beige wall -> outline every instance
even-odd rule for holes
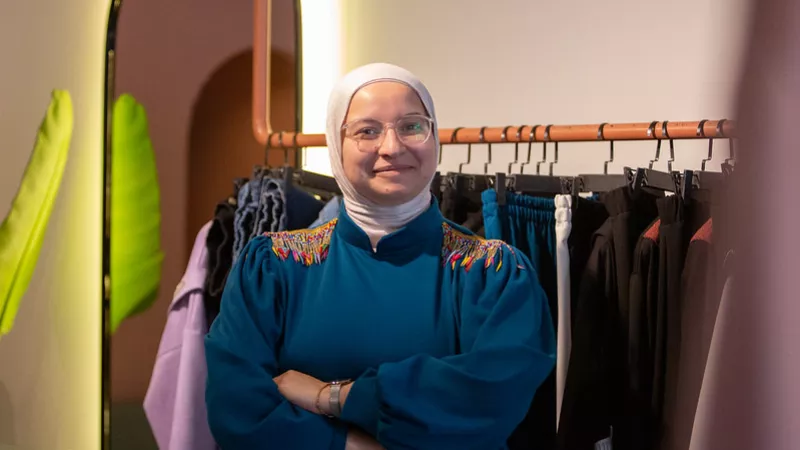
[[[342,67],[345,71],[369,62],[384,61],[407,67],[423,79],[434,96],[441,127],[525,124],[568,124],[665,120],[691,120],[728,118],[734,113],[731,98],[737,79],[746,0],[679,0],[668,2],[649,0],[583,1],[477,0],[406,0],[402,2],[363,0],[341,0]],[[556,174],[601,171],[608,144],[561,144]],[[619,170],[624,164],[639,165],[651,159],[656,145],[649,143],[621,143],[617,145],[616,164],[609,168]],[[706,144],[679,142],[676,146],[676,167],[699,167]],[[454,170],[467,154],[465,148],[446,146],[442,170]],[[490,171],[503,170],[511,156],[497,145]],[[486,152],[475,145],[469,171],[482,171]],[[727,143],[719,143],[717,157],[727,153]],[[318,107],[323,108],[327,98],[317,98]],[[324,150],[313,157],[327,159]]]
[[[510,0],[489,3],[475,0],[404,1],[338,0],[342,10],[342,68],[346,70],[364,63],[381,60],[404,65],[422,77],[433,93],[442,127],[519,124],[712,119],[732,116],[730,96],[735,85],[746,0],[679,0],[668,5],[656,1],[626,0],[600,5],[595,2],[537,2]],[[148,109],[162,187],[163,238],[166,254],[163,284],[158,303],[144,314],[123,324],[113,342],[113,399],[137,401],[144,395],[173,288],[183,272],[193,234],[188,220],[189,151],[193,108],[206,82],[227,62],[251,46],[252,2],[220,3],[212,0],[163,2],[152,0],[128,1],[123,8],[119,37],[118,92],[132,92]],[[556,174],[600,171],[608,149],[604,144],[563,144]],[[292,54],[292,0],[274,1],[274,49]],[[618,143],[614,171],[626,164],[639,165],[653,158],[653,143]],[[707,143],[677,142],[675,167],[698,167]],[[453,170],[466,154],[464,148],[447,146],[442,170]],[[507,166],[510,156],[497,146],[491,171]],[[486,152],[474,145],[471,171],[482,170]],[[718,143],[714,162],[727,155],[727,143]],[[328,163],[325,149],[312,156]],[[310,99],[324,109],[326,96]],[[426,31],[409,33],[409,24]],[[238,160],[231,163],[241,167],[251,164]],[[253,155],[252,165],[261,161],[261,155]]]
[[[101,424],[100,377],[101,146],[102,140],[104,49],[109,0],[26,0],[0,3],[0,190],[0,214],[4,217],[15,193],[31,151],[37,129],[46,111],[51,90],[55,88],[69,90],[74,102],[75,126],[70,153],[62,186],[42,248],[41,257],[11,333],[0,340],[0,444],[22,449],[87,450],[99,449]]]
[[[188,173],[193,110],[206,83],[225,66],[252,46],[252,0],[222,1],[213,0],[126,0],[122,9],[118,39],[117,93],[128,92],[145,106],[149,119],[151,136],[156,153],[162,196],[162,243],[165,253],[162,285],[157,303],[145,313],[123,323],[113,339],[112,354],[112,398],[116,401],[141,401],[145,394],[172,294],[184,271],[189,250],[187,242],[193,242],[197,229],[188,231],[189,178]],[[294,13],[292,0],[275,0],[273,7],[273,49],[292,55],[294,46]],[[255,144],[249,126],[249,113],[241,114],[235,116],[246,122],[232,125],[230,119],[219,123],[220,127],[232,126],[236,137],[229,140],[230,149],[220,146],[216,151],[221,154],[238,153],[242,146]],[[261,153],[253,152],[250,162],[239,160],[230,162],[241,167],[251,167],[264,159]],[[215,204],[209,201],[207,217],[212,218]],[[250,169],[238,171],[239,176],[247,176]],[[231,90],[240,92],[241,85]]]

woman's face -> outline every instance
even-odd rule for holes
[[[417,142],[407,137],[413,128],[415,117],[428,116],[425,107],[417,94],[411,87],[399,82],[386,81],[372,83],[360,88],[353,96],[344,122],[347,126],[342,133],[342,152],[344,173],[355,189],[362,195],[379,205],[392,206],[408,202],[426,188],[437,167],[435,141],[432,134],[423,142]],[[395,129],[394,124],[402,125],[402,130]],[[428,126],[428,122],[418,121],[421,125]]]

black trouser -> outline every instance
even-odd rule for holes
[[[596,200],[589,200],[574,195],[572,205],[572,212],[571,229],[568,241],[570,260],[571,310],[571,329],[574,337],[576,310],[580,289],[581,280],[592,249],[592,236],[603,224],[608,218],[608,213],[604,204]]]
[[[446,183],[442,191],[441,198],[440,209],[445,218],[468,229],[481,236],[485,236],[482,211],[482,203],[480,197],[480,193],[476,192],[470,191],[463,186],[456,186]]]

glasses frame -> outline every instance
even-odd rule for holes
[[[433,134],[434,130],[434,120],[430,117],[424,114],[410,114],[392,122],[382,122],[372,119],[357,119],[347,123],[341,127],[341,131],[344,137],[355,141],[359,150],[365,153],[372,153],[378,151],[381,147],[388,133],[389,128],[394,129],[398,140],[407,146],[417,146],[422,145],[428,142]],[[429,123],[428,134],[424,140],[413,144],[406,144],[397,132],[396,129],[398,123],[409,118],[419,118],[423,119]],[[366,121],[373,121],[377,123],[381,123],[383,126],[381,133],[378,139],[373,141],[359,139],[353,136],[348,135],[347,130],[356,123]],[[361,148],[362,142],[375,142],[374,148],[365,150]]]

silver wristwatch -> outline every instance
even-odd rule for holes
[[[341,416],[342,409],[340,399],[341,387],[352,382],[351,380],[341,380],[339,381],[334,381],[330,383],[330,395],[329,402],[330,412],[333,416],[337,418]]]

